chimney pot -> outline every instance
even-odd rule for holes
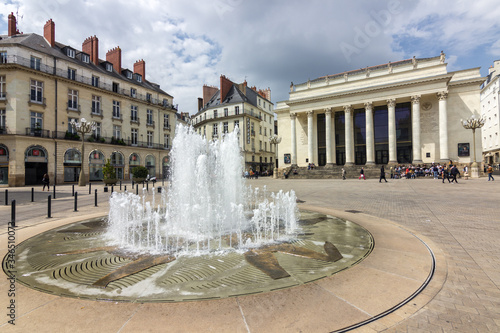
[[[55,45],[55,24],[51,19],[47,21],[44,27],[44,37],[51,46],[52,47],[56,46]]]

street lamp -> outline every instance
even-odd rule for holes
[[[74,118],[71,121],[71,126],[80,134],[82,139],[81,150],[82,161],[81,168],[78,186],[86,186],[86,182],[84,170],[84,164],[85,166],[84,159],[85,155],[84,150],[84,143],[85,135],[96,129],[96,125],[95,121],[89,122],[84,118],[81,118],[79,122],[75,122]]]
[[[476,161],[476,152],[475,135],[475,131],[477,128],[481,128],[484,124],[486,119],[481,116],[480,118],[476,118],[474,114],[470,118],[463,120],[461,119],[462,126],[466,129],[472,129],[473,135],[473,162],[471,166],[471,177],[474,178],[479,178],[479,172],[478,165]]]
[[[270,144],[274,144],[275,146],[275,156],[277,156],[277,145],[281,142],[282,138],[276,135],[271,135],[269,138],[269,140]],[[273,178],[276,178],[277,176],[277,169],[275,166],[273,174]]]

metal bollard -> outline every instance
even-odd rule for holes
[[[15,223],[16,217],[16,200],[12,200],[11,205],[11,225],[12,227],[16,227]]]
[[[138,185],[136,185],[136,195],[138,195]]]
[[[132,180],[132,184],[131,185],[133,189],[134,186],[134,180]]]
[[[97,204],[97,189],[95,189],[95,207],[99,206]]]
[[[50,218],[51,218],[51,195],[48,195],[48,210],[47,217]]]
[[[74,185],[73,183],[72,188],[72,196],[75,196]]]
[[[124,190],[126,193],[127,189],[127,185],[124,186]]]
[[[114,191],[114,185],[112,185],[111,188],[111,193],[115,192]]]
[[[91,183],[89,183],[89,196],[91,194],[92,188]]]
[[[53,199],[56,199],[56,187],[54,183],[53,188]]]
[[[122,189],[122,181],[120,181],[120,192]]]
[[[34,188],[32,188],[31,191],[31,202],[34,202]]]
[[[148,187],[149,183],[150,182],[146,182],[146,190],[148,193],[149,189],[149,185]]]
[[[159,186],[158,189],[158,193],[161,193],[162,191],[162,187]]]
[[[5,205],[8,205],[8,191],[6,188],[5,193]]]
[[[74,201],[74,210],[76,213],[77,209],[77,204],[78,192],[75,192],[74,197],[75,198]]]

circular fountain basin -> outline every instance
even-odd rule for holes
[[[18,273],[18,282],[36,290],[62,296],[96,300],[109,300],[131,302],[174,302],[215,299],[261,293],[297,286],[329,276],[357,264],[371,253],[374,245],[373,237],[366,229],[352,222],[315,212],[302,211],[300,222],[301,231],[294,241],[241,251],[231,250],[195,256],[154,255],[128,252],[110,245],[105,237],[106,225],[103,219],[87,220],[48,231],[35,236],[18,245],[16,252],[16,266]],[[6,262],[4,257],[3,267],[6,272]],[[336,258],[334,253],[341,254]]]

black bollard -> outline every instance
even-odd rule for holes
[[[73,183],[72,188],[72,196],[75,196],[74,185]]]
[[[6,188],[5,193],[5,205],[8,205],[8,191]]]
[[[99,206],[97,204],[97,189],[95,189],[95,207]]]
[[[54,183],[53,188],[53,199],[56,199],[56,187]]]
[[[34,188],[32,188],[31,191],[31,202],[34,202]]]
[[[120,181],[120,192],[122,189],[122,181]]]
[[[124,190],[126,193],[127,189],[127,185],[124,186]]]
[[[149,186],[148,188],[149,182],[146,182],[146,187],[147,193],[149,190]]]
[[[77,204],[78,192],[75,192],[74,197],[74,211],[77,212]]]
[[[131,185],[133,189],[134,186],[134,180],[132,180],[132,184]]]
[[[164,177],[162,177],[162,186],[164,186]]]
[[[136,185],[136,195],[138,195],[138,185]]]
[[[158,193],[161,193],[162,191],[162,187],[159,186],[158,189]]]
[[[48,211],[47,216],[49,218],[51,218],[51,195],[48,195],[48,209],[47,213]]]
[[[91,183],[89,183],[89,195],[90,195],[92,190],[91,185]]]
[[[15,223],[16,217],[16,200],[12,200],[11,205],[11,225],[12,227],[16,227]]]
[[[114,185],[112,185],[111,188],[111,193],[115,192],[114,191]]]

